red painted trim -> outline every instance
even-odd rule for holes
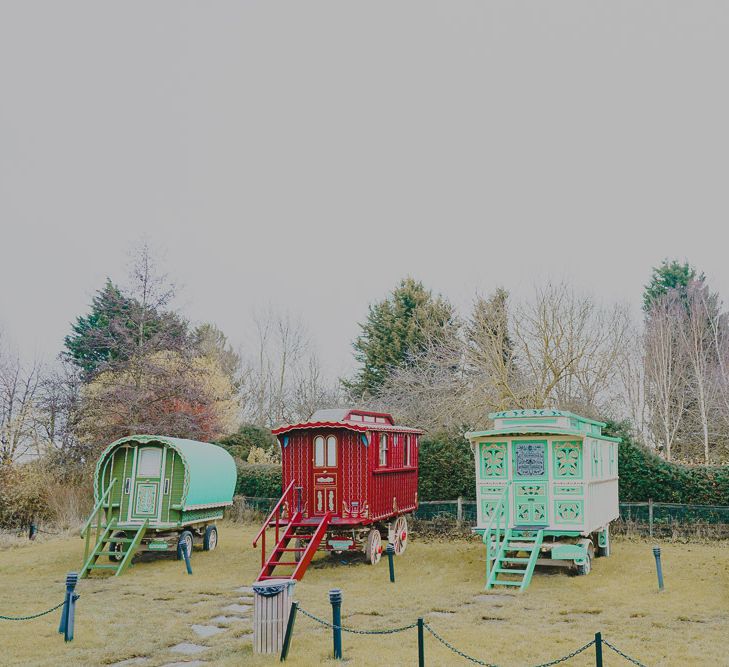
[[[412,428],[386,424],[362,423],[347,421],[341,422],[306,422],[295,424],[286,424],[272,430],[273,435],[277,435],[295,430],[323,428],[341,428],[359,432],[378,431],[400,433],[423,434],[422,430]]]

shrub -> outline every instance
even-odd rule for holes
[[[236,494],[253,497],[279,498],[282,493],[282,470],[281,465],[273,464],[249,464],[237,460],[237,477]]]
[[[0,466],[0,528],[20,528],[29,525],[32,520],[42,520],[51,518],[51,513],[48,506],[48,492],[47,477],[40,466],[35,463],[21,464]]]
[[[609,422],[604,434],[621,437],[623,441],[619,447],[619,499],[624,502],[643,502],[652,498],[654,502],[714,505],[729,505],[729,466],[690,466],[666,461],[653,452],[633,440],[628,422]]]
[[[475,499],[475,474],[474,459],[469,444],[461,433],[448,433],[444,432],[423,437],[420,442],[419,453],[419,500],[453,500],[460,496],[470,499]]]
[[[254,448],[260,448],[267,452],[278,453],[278,449],[276,439],[271,433],[269,429],[249,424],[244,424],[239,427],[238,431],[215,442],[223,447],[235,458],[247,461],[250,451]]]

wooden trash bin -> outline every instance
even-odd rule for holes
[[[289,579],[271,579],[255,582],[252,587],[254,592],[253,643],[254,653],[280,653],[282,648],[291,605],[295,580]]]

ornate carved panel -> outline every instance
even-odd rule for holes
[[[507,471],[506,467],[507,443],[503,442],[494,442],[492,443],[481,443],[480,447],[481,455],[481,478],[506,478]]]
[[[583,522],[583,501],[579,500],[575,500],[573,501],[555,501],[555,517],[557,522],[562,523],[578,524]]]
[[[553,456],[554,474],[556,478],[572,478],[577,479],[582,478],[582,444],[578,441],[572,442],[553,442]]]

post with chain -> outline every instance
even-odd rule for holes
[[[394,555],[395,551],[393,543],[388,543],[386,549],[386,553],[388,558],[390,582],[395,583],[394,560]]]
[[[37,532],[37,526],[34,520],[32,520],[29,527],[29,540],[34,540],[36,536]]]
[[[597,632],[595,635],[595,649],[596,667],[603,667],[603,663],[602,642],[601,632]]]
[[[191,567],[190,556],[188,552],[187,545],[186,541],[182,540],[178,544],[178,549],[184,559],[188,575],[194,574]]]
[[[332,608],[333,642],[334,659],[342,659],[342,641],[341,618],[341,613],[342,593],[341,589],[333,589],[329,591],[329,597]]]
[[[653,553],[655,558],[659,590],[659,592],[664,590],[664,583],[662,570],[661,555],[661,551],[660,547],[656,546],[653,549]]]
[[[418,643],[418,663],[419,667],[425,667],[424,644],[424,621],[422,617],[417,619]]]
[[[61,612],[61,617],[58,632],[64,634],[64,640],[68,642],[72,641],[74,637],[75,603],[79,596],[74,592],[78,581],[78,575],[75,571],[67,574],[66,583],[66,590],[64,602]]]
[[[280,659],[281,663],[286,660],[288,655],[297,612],[298,610],[298,601],[293,601],[291,605],[288,619]]]

